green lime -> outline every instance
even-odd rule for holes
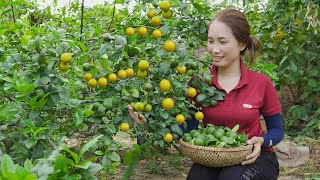
[[[84,63],[82,67],[83,70],[87,72],[90,71],[90,64],[88,63]]]
[[[210,99],[210,106],[216,106],[217,105],[217,101],[212,99],[211,101]]]
[[[219,128],[215,130],[213,135],[218,139],[220,139],[225,133],[223,129]]]
[[[205,144],[205,139],[200,137],[196,137],[194,140],[194,145],[200,146],[204,146]]]
[[[145,91],[149,92],[153,89],[153,85],[150,83],[146,83],[144,87]]]
[[[159,143],[157,141],[153,141],[152,145],[154,148],[158,148],[159,147]]]
[[[193,62],[190,64],[190,68],[193,70],[197,70],[199,67],[198,63],[197,62]]]
[[[179,140],[180,136],[176,134],[173,134],[173,139],[175,140]]]
[[[204,79],[207,84],[211,84],[212,80],[212,79],[211,75],[208,75],[204,77]]]
[[[236,137],[237,135],[237,133],[232,131],[228,131],[227,133],[226,131],[226,136],[231,137]]]
[[[237,137],[238,141],[240,141],[240,143],[246,143],[248,139],[246,134],[242,133],[243,134],[239,134]]]
[[[200,132],[196,130],[191,130],[190,133],[192,138],[198,137],[196,136],[200,134]]]

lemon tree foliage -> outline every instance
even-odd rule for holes
[[[97,172],[116,173],[121,160],[119,153],[120,147],[112,138],[117,132],[122,131],[143,139],[142,143],[163,148],[168,147],[182,135],[182,128],[193,115],[198,121],[204,118],[200,108],[196,113],[188,109],[198,103],[208,106],[214,105],[224,97],[212,87],[207,85],[211,79],[207,74],[211,61],[208,55],[197,57],[196,50],[206,45],[207,37],[207,25],[214,13],[223,7],[236,5],[247,13],[253,31],[263,42],[263,55],[253,68],[269,76],[279,89],[288,87],[294,96],[294,105],[284,111],[288,120],[285,123],[287,130],[300,120],[307,122],[303,128],[311,136],[315,136],[320,130],[319,115],[319,81],[317,81],[319,66],[318,62],[319,46],[314,40],[319,38],[319,7],[316,1],[307,0],[281,1],[270,1],[260,10],[258,5],[261,1],[232,1],[219,4],[212,4],[207,1],[183,1],[177,0],[163,1],[137,0],[132,10],[127,7],[129,0],[115,1],[125,7],[121,9],[114,9],[114,1],[84,9],[83,20],[83,31],[81,31],[81,1],[71,1],[68,6],[57,8],[56,4],[40,11],[34,1],[16,0],[12,1],[0,1],[0,143],[1,152],[6,153],[18,164],[26,162],[23,167],[26,175],[55,179],[70,176],[80,179],[93,178]],[[147,124],[142,127],[134,124],[128,114],[128,104],[147,118]],[[134,160],[127,156],[128,173],[140,158]],[[8,166],[17,167],[8,156],[4,156],[5,162]],[[135,150],[128,155],[140,154],[140,149],[135,145]],[[196,77],[197,81],[189,84],[190,77]],[[33,168],[26,159],[35,164]]]

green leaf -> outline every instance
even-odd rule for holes
[[[183,131],[182,130],[178,124],[173,124],[172,126],[171,124],[171,129],[173,133],[178,134],[181,136],[183,135]]]
[[[24,168],[29,172],[30,172],[33,166],[32,162],[28,159],[24,162]]]
[[[79,155],[71,150],[65,145],[62,147],[62,149],[70,154],[74,160],[75,163],[78,164],[80,160],[80,159]]]
[[[113,152],[107,156],[113,161],[121,161],[121,159],[118,153],[114,152]]]
[[[168,112],[166,111],[161,111],[160,114],[164,119],[167,119],[169,116]]]
[[[89,148],[96,144],[98,142],[99,138],[100,138],[104,135],[100,135],[98,136],[93,139],[92,139],[86,144],[85,145],[80,151],[79,153],[79,157],[82,157],[85,152],[89,150]]]
[[[236,132],[238,131],[240,126],[238,125],[240,124],[238,124],[234,126],[231,131]]]
[[[17,165],[15,165],[13,161],[10,156],[9,156],[6,154],[5,153],[2,157],[1,166],[1,171],[4,177],[6,177],[10,175],[10,173],[15,173]]]
[[[206,95],[204,94],[199,94],[196,99],[196,102],[202,102],[206,97]]]
[[[40,40],[39,36],[37,36],[34,42],[35,48],[38,53],[42,52],[41,51],[41,38]]]
[[[81,108],[77,107],[75,112],[75,116],[76,124],[77,126],[81,124],[83,121],[84,117],[84,113]]]
[[[88,168],[92,162],[90,161],[87,160],[83,161],[78,164],[74,165],[76,167],[83,169],[88,169]]]
[[[308,79],[308,86],[315,88],[317,87],[317,81],[313,79]]]
[[[292,48],[294,53],[301,54],[302,54],[302,51],[300,47],[296,45],[293,45]]]
[[[125,96],[129,96],[130,94],[126,89],[124,86],[122,86],[121,91],[121,93],[125,95]]]
[[[139,91],[134,87],[132,87],[131,90],[132,96],[138,98],[139,96]]]

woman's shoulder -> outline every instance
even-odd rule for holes
[[[271,80],[268,76],[256,71],[252,70],[248,70],[247,72],[247,76],[249,81],[250,82],[254,81],[253,82],[263,83],[263,84],[271,82]]]

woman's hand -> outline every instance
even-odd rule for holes
[[[140,125],[144,125],[145,124],[147,120],[146,119],[143,115],[137,115],[139,114],[135,111],[134,110],[132,107],[133,106],[128,105],[129,117],[130,115],[131,119],[133,119],[136,123]]]
[[[247,156],[245,160],[240,164],[245,165],[246,165],[254,163],[259,156],[261,152],[261,147],[264,141],[264,138],[260,137],[257,137],[256,136],[252,137],[249,141],[248,139],[247,144],[252,145],[253,145],[253,149],[252,153]]]

